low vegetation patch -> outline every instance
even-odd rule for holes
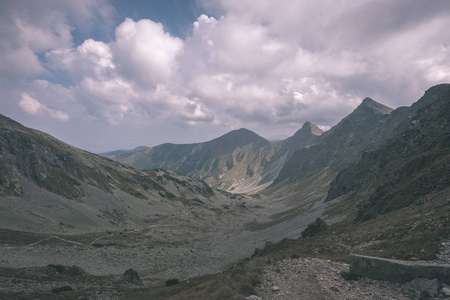
[[[166,281],[165,285],[167,286],[171,286],[179,284],[179,280],[175,278],[167,280]]]
[[[52,293],[58,293],[62,292],[71,291],[73,290],[71,286],[63,286],[55,288],[51,289]]]

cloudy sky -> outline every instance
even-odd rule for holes
[[[183,143],[207,141],[234,129],[245,127],[265,137],[292,135],[307,120],[326,128],[334,125],[357,106],[365,96],[394,108],[411,104],[420,98],[426,89],[436,84],[450,81],[450,0],[366,0],[362,1],[344,0],[127,0],[1,0],[0,7],[0,113],[14,119],[27,126],[47,132],[64,141],[89,151],[98,152],[123,148],[129,149],[142,145],[152,146],[166,142]]]

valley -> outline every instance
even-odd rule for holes
[[[392,109],[367,98],[348,116],[325,133],[309,121],[291,137],[283,141],[271,142],[246,129],[236,130],[209,142],[194,144],[165,144],[150,148],[140,147],[132,151],[118,151],[110,159],[73,147],[39,131],[27,127],[0,115],[0,298],[17,299],[242,299],[258,293],[268,299],[273,295],[280,295],[281,299],[297,299],[277,291],[270,291],[282,274],[292,274],[301,269],[291,269],[290,264],[315,269],[315,273],[333,271],[334,280],[342,286],[381,285],[376,282],[343,280],[341,273],[347,271],[349,255],[353,253],[396,259],[437,261],[450,237],[450,84],[443,84],[430,88],[413,106]],[[322,285],[306,287],[314,298],[358,299],[358,295],[340,294],[334,290],[321,294]],[[384,285],[388,290],[386,298],[415,299],[415,295],[398,286]],[[301,233],[319,218],[327,223],[324,230],[303,238]],[[143,286],[123,281],[123,273],[130,268],[138,270]],[[52,289],[70,285],[71,290],[54,293]],[[179,279],[178,285],[165,286],[168,279]],[[283,283],[287,288],[293,294],[292,284]],[[313,273],[301,273],[311,279]],[[448,257],[439,262],[449,264]]]

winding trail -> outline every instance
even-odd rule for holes
[[[65,242],[74,244],[78,245],[85,246],[84,244],[78,242],[72,241],[56,236],[50,236],[50,237],[43,239],[39,241],[33,243],[26,246],[27,247],[33,246],[45,241],[52,239],[57,239]]]
[[[26,245],[26,247],[29,247],[34,246],[40,243],[47,241],[47,240],[56,239],[69,243],[81,246],[92,246],[98,241],[104,238],[111,237],[115,234],[111,233],[110,234],[98,237],[88,244],[84,244],[79,242],[77,242],[62,238],[58,236],[51,236],[30,244]],[[176,218],[180,215],[184,213],[184,217],[185,216],[189,215],[192,211],[193,210],[190,210],[186,212],[181,212],[174,216],[169,217],[163,220],[156,224],[151,225],[146,227],[137,228],[125,233],[128,234],[133,233],[150,229],[160,226],[170,220]]]

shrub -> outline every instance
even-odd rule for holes
[[[63,273],[65,270],[65,266],[58,264],[59,265],[49,264],[50,265],[46,266],[54,269],[59,273]]]
[[[50,291],[52,291],[52,293],[57,293],[65,291],[71,291],[73,290],[72,287],[68,286],[62,286],[60,287],[54,288]]]
[[[175,278],[167,280],[166,281],[166,286],[171,286],[179,284],[179,280]]]

